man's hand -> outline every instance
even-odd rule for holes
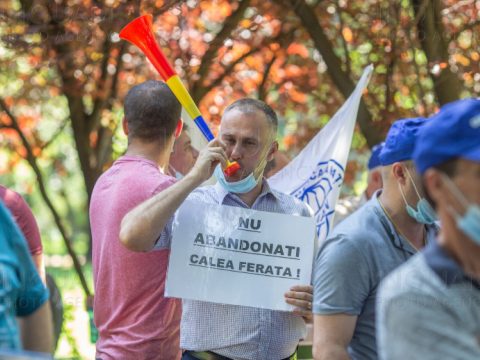
[[[167,224],[169,220],[187,197],[194,189],[202,183],[210,178],[214,169],[219,163],[225,166],[227,157],[219,141],[214,139],[200,154],[192,170],[183,178],[168,188],[160,192],[153,197],[145,201],[126,214],[122,221],[119,235],[121,243],[130,250],[139,252],[151,250]]]
[[[313,287],[309,285],[300,285],[291,287],[289,291],[285,293],[285,300],[287,303],[296,307],[292,312],[303,317],[307,323],[311,323],[313,318],[312,313]]]
[[[208,180],[212,175],[214,171],[216,166],[220,163],[222,167],[225,167],[228,159],[223,147],[223,145],[218,139],[214,139],[209,143],[207,147],[201,150],[193,168],[192,169],[189,174],[196,179],[201,183]]]

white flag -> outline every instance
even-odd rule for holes
[[[269,179],[271,187],[285,193],[290,194],[309,204],[315,213],[318,241],[322,241],[329,235],[336,205],[344,177],[344,173],[350,149],[361,96],[371,77],[373,66],[369,65],[365,69],[354,91],[329,122],[288,165]]]

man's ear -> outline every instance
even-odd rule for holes
[[[406,175],[405,165],[399,162],[397,162],[392,165],[392,174],[395,180],[402,185],[405,185],[407,182],[406,178],[407,174]]]
[[[274,155],[278,150],[278,148],[279,146],[277,141],[274,141],[271,146],[268,154],[267,155],[267,162],[273,160],[274,156]]]
[[[126,135],[128,136],[129,131],[127,119],[124,117],[123,116],[122,123],[122,127],[125,134]]]
[[[439,171],[431,168],[426,171],[423,178],[424,179],[423,184],[424,182],[425,189],[433,201],[437,204],[442,201],[449,192],[445,189],[444,181]]]
[[[371,180],[373,184],[375,184],[376,187],[381,188],[383,187],[383,181],[381,173],[381,171],[377,170],[376,170],[372,172],[371,176],[372,176]]]
[[[179,119],[176,126],[174,133],[174,136],[176,140],[180,135],[181,135],[183,127],[183,120],[181,119]]]

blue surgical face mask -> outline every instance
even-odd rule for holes
[[[176,179],[179,180],[183,178],[184,176],[183,174],[178,171],[170,164],[169,165],[169,172],[170,174],[174,174]]]
[[[399,187],[401,194],[406,206],[406,210],[409,216],[410,216],[414,219],[419,223],[424,224],[433,224],[437,219],[436,213],[429,203],[425,198],[421,197],[411,176],[407,168],[406,170],[408,175],[412,183],[416,193],[419,199],[416,206],[416,210],[411,206],[409,205],[403,192],[402,188],[399,183]]]
[[[235,193],[240,194],[247,193],[254,189],[258,182],[258,179],[255,179],[253,172],[248,176],[240,181],[234,182],[228,182],[225,178],[225,176],[221,167],[220,164],[215,168],[214,174],[217,180],[222,187],[226,190],[231,193]]]
[[[442,173],[442,176],[450,190],[457,200],[464,206],[466,210],[464,214],[460,215],[454,208],[450,206],[448,210],[455,218],[457,227],[466,235],[473,241],[480,246],[480,206],[476,204],[470,204],[463,194],[448,176]]]
[[[183,174],[175,170],[175,178],[178,180],[182,179],[184,176]]]

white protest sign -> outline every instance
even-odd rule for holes
[[[165,294],[171,297],[286,311],[291,310],[291,306],[285,303],[284,294],[291,286],[310,284],[315,240],[315,221],[313,217],[307,217],[265,212],[236,207],[187,201],[178,211],[174,221],[173,234]]]

